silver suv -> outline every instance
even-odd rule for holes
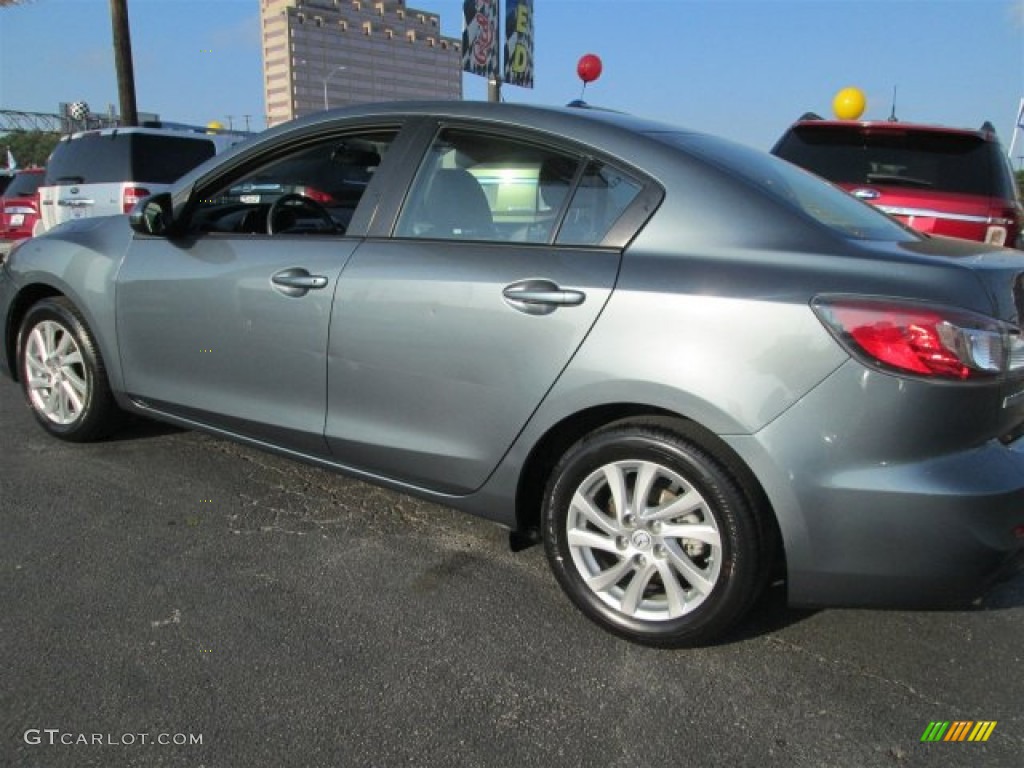
[[[33,233],[37,235],[71,219],[128,213],[138,200],[162,190],[192,168],[241,140],[241,135],[213,135],[174,129],[132,127],[81,132],[62,138],[48,160],[46,177],[40,189],[40,218]]]

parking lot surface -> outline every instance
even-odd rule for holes
[[[538,548],[512,555],[502,529],[463,515],[211,437],[139,422],[100,445],[62,445],[36,427],[13,382],[0,379],[0,764],[26,766],[598,766],[1020,766],[1023,742],[1024,573],[1004,582],[974,611],[788,611],[776,586],[742,629],[720,645],[696,650],[658,651],[630,645],[593,627],[561,595]],[[920,741],[932,721],[996,721],[987,743]]]

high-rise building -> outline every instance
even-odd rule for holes
[[[261,0],[261,19],[265,101],[268,127],[319,110],[358,103],[412,99],[462,99],[461,40],[441,35],[439,15],[407,7],[404,0]]]

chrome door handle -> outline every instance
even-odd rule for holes
[[[321,289],[327,286],[329,280],[326,276],[310,274],[307,270],[300,268],[290,268],[274,274],[271,279],[280,292],[287,296],[296,297],[304,296],[310,289]]]
[[[552,290],[548,291],[538,290],[512,290],[506,289],[502,294],[508,299],[529,304],[535,304],[559,306],[579,306],[585,299],[585,294],[575,290]]]
[[[278,285],[294,288],[313,289],[319,289],[327,286],[327,278],[323,276],[310,275],[275,275],[273,279],[274,283]]]
[[[503,288],[503,297],[511,307],[529,314],[540,315],[549,314],[560,307],[580,306],[587,298],[584,292],[572,289],[562,289],[552,281],[540,279],[519,281]]]

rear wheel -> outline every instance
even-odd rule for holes
[[[28,403],[40,424],[52,435],[68,441],[83,442],[97,439],[109,433],[116,424],[118,411],[109,387],[105,368],[96,344],[81,315],[68,299],[57,297],[42,300],[33,305],[24,318],[18,340],[19,377]]]
[[[759,561],[762,556],[756,513],[739,483],[697,439],[665,426],[638,422],[621,424],[591,434],[570,449],[555,468],[542,511],[545,546],[550,566],[569,597],[593,622],[638,643],[664,647],[679,647],[709,642],[725,631],[742,616],[761,587],[765,572]]]

